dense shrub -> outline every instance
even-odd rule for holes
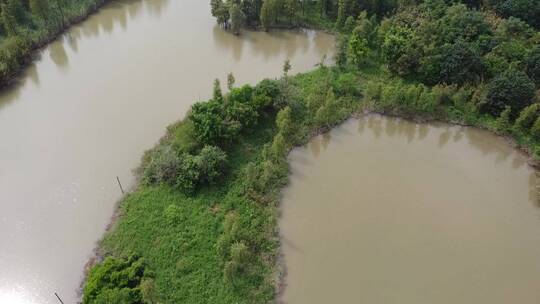
[[[227,154],[217,147],[213,146],[204,146],[199,153],[194,155],[187,153],[178,153],[168,145],[161,145],[152,154],[143,171],[143,181],[149,184],[157,184],[164,183],[178,188],[187,193],[193,192],[198,186],[213,184],[221,177],[225,170],[227,162]]]
[[[276,90],[276,84],[268,79],[254,89],[250,85],[245,85],[239,88],[232,88],[229,94],[224,97],[194,104],[188,117],[193,124],[194,132],[195,136],[200,143],[217,145],[231,142],[236,139],[241,131],[247,129],[256,123],[261,112],[273,103],[275,96],[280,95]]]
[[[205,146],[196,157],[196,161],[199,172],[201,178],[200,182],[207,184],[212,184],[216,182],[221,176],[225,170],[227,161],[227,154],[217,147],[213,146]]]
[[[333,82],[332,86],[335,92],[338,96],[342,96],[346,95],[351,96],[360,96],[360,92],[358,76],[353,73],[344,73],[339,74]]]
[[[158,146],[155,151],[153,151],[150,158],[143,171],[143,181],[148,184],[157,184],[161,183],[172,184],[176,183],[176,177],[182,166],[182,161],[177,152],[169,145],[164,145],[162,146]]]
[[[488,85],[486,99],[482,106],[482,110],[490,113],[495,116],[497,116],[508,106],[510,107],[513,116],[517,115],[520,111],[531,103],[534,96],[535,90],[534,84],[523,71],[510,70],[493,79]]]
[[[133,304],[143,303],[143,296],[140,287],[145,271],[144,261],[136,256],[131,256],[128,258],[118,258],[108,257],[101,263],[93,267],[89,272],[84,290],[83,303],[88,304],[106,304],[110,303]]]
[[[278,99],[280,92],[281,94],[279,85],[277,81],[268,79],[264,79],[258,83],[255,87],[253,91],[253,98],[252,102],[257,109],[263,109],[273,105],[273,101]]]
[[[228,120],[224,108],[224,104],[219,101],[212,100],[205,102],[199,102],[194,104],[189,115],[189,119],[193,122],[194,128],[194,132],[199,142],[210,144],[214,144],[226,141],[230,141],[237,137],[241,127],[238,122]]]

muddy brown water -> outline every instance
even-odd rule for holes
[[[307,146],[296,149],[290,155],[292,174],[281,205],[280,227],[283,240],[284,262],[287,272],[281,301],[293,304],[337,303],[408,304],[428,303],[497,304],[519,303],[524,304],[540,304],[540,211],[535,192],[535,173],[526,163],[526,158],[502,139],[482,130],[442,125],[417,124],[397,119],[378,116],[369,116],[356,120],[351,120],[327,134],[315,138]]]
[[[57,291],[65,303],[75,303],[84,265],[112,215],[115,203],[121,197],[116,175],[127,189],[134,182],[131,170],[137,166],[144,150],[151,148],[164,133],[166,126],[183,117],[193,101],[209,97],[214,77],[219,77],[224,84],[227,73],[233,72],[239,84],[255,83],[265,77],[281,76],[284,59],[290,58],[294,72],[308,71],[326,54],[331,55],[334,43],[332,36],[312,31],[276,32],[247,32],[238,37],[221,30],[210,15],[209,0],[131,0],[112,2],[86,21],[72,28],[57,41],[39,52],[39,59],[25,71],[16,85],[0,93],[0,304],[59,303],[53,293]]]

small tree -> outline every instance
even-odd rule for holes
[[[353,65],[359,66],[364,63],[367,56],[369,52],[368,43],[366,39],[360,36],[360,33],[355,31],[352,35],[349,41],[348,49],[348,53],[349,59]]]
[[[277,123],[279,133],[283,134],[283,136],[287,139],[291,138],[290,137],[294,132],[294,128],[292,120],[292,112],[291,108],[288,106],[278,112],[276,119],[276,125]]]
[[[216,101],[221,101],[223,100],[223,96],[219,79],[216,78],[214,81],[213,88],[213,100]]]
[[[229,73],[227,76],[227,88],[230,90],[232,90],[234,86],[235,82],[235,78],[233,74],[234,73]]]
[[[515,124],[516,128],[523,130],[528,130],[531,128],[535,121],[538,116],[540,109],[540,105],[538,102],[527,107],[521,111],[518,118],[516,119]]]
[[[286,59],[283,66],[283,72],[285,77],[287,77],[288,73],[291,69],[292,67],[290,63],[290,60],[288,59]]]
[[[495,124],[495,130],[499,132],[505,133],[509,131],[511,127],[510,118],[511,113],[511,109],[508,105],[501,113],[499,117],[496,119]]]

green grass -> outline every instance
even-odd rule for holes
[[[162,302],[167,303],[261,303],[271,299],[273,290],[271,281],[265,282],[272,269],[272,264],[256,258],[245,282],[241,281],[233,286],[225,283],[223,276],[223,262],[215,245],[223,230],[222,223],[227,213],[235,211],[243,220],[243,233],[249,234],[251,245],[260,247],[261,250],[272,254],[278,243],[267,235],[266,227],[274,226],[275,220],[274,208],[255,204],[246,200],[243,195],[241,187],[241,169],[260,154],[262,145],[271,140],[275,132],[271,118],[267,118],[252,133],[243,135],[239,142],[229,148],[230,169],[226,180],[218,186],[203,188],[195,196],[186,196],[177,190],[167,186],[141,186],[133,193],[128,195],[121,204],[121,217],[112,232],[107,235],[102,243],[102,248],[105,252],[118,256],[126,256],[134,253],[143,257],[148,267],[155,275],[155,283]],[[170,128],[167,138],[172,141],[180,140],[186,136],[185,130],[190,128],[190,124],[178,124]]]
[[[357,70],[349,68],[321,67],[310,72],[280,80],[287,107],[292,109],[292,134],[285,137],[285,151],[276,157],[271,156],[276,139],[285,132],[277,127],[275,113],[265,113],[255,128],[242,134],[236,141],[224,147],[229,157],[229,168],[226,177],[217,185],[204,187],[191,196],[185,195],[177,189],[165,185],[153,186],[141,185],[121,202],[119,221],[101,242],[101,251],[107,256],[126,257],[136,254],[144,259],[148,276],[152,277],[160,303],[268,303],[274,300],[279,274],[278,255],[277,218],[280,189],[286,184],[288,168],[286,156],[290,148],[304,143],[315,134],[329,129],[355,113],[362,111],[371,111],[401,116],[417,120],[436,120],[482,127],[513,138],[520,144],[532,151],[539,143],[529,135],[513,130],[499,130],[493,117],[479,113],[470,100],[470,90],[453,87],[423,87],[425,105],[419,102],[409,92],[421,84],[391,76],[383,66],[374,61]],[[235,275],[233,281],[227,280],[224,271],[227,260],[220,251],[224,236],[231,234],[234,242],[241,242],[248,247],[249,257],[243,270]],[[196,145],[191,122],[187,120],[170,126],[160,145],[170,144],[180,151],[190,151]],[[380,85],[383,89],[393,88],[400,94],[375,96],[369,92],[370,86]],[[236,218],[234,232],[224,229],[229,218]],[[255,169],[255,179],[248,174],[250,167]],[[334,111],[321,116],[326,106]],[[261,180],[259,188],[249,186]],[[329,91],[336,95],[331,99]]]

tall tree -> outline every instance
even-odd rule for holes
[[[260,17],[261,24],[264,29],[267,30],[271,27],[273,18],[272,15],[273,0],[264,0],[264,1],[261,8]]]
[[[231,5],[230,11],[231,25],[231,30],[232,30],[234,34],[239,35],[240,33],[241,28],[244,26],[245,22],[245,16],[239,5],[235,3]]]

